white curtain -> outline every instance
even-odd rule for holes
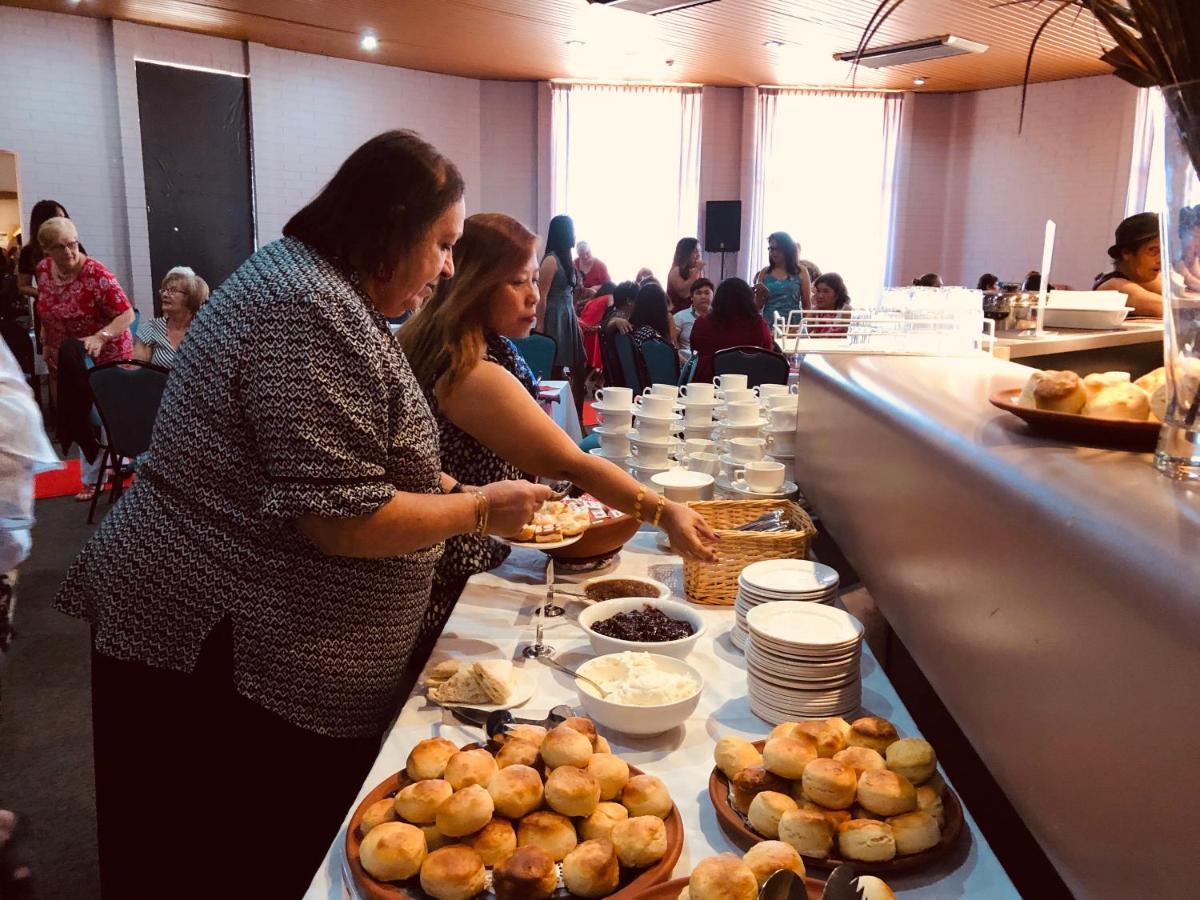
[[[1161,212],[1165,205],[1164,137],[1163,128],[1165,107],[1161,92],[1156,88],[1145,88],[1138,91],[1128,187],[1124,214],[1128,216],[1145,211]]]
[[[569,214],[574,221],[577,238],[588,242],[596,256],[605,262],[614,281],[631,280],[639,268],[649,266],[664,283],[678,238],[698,235],[701,143],[701,91],[697,88],[579,84],[552,84],[552,156],[551,201],[553,214]]]
[[[888,266],[895,198],[896,156],[899,140],[901,95],[880,93],[786,89],[759,89],[754,128],[754,188],[750,218],[749,272],[754,273],[766,264],[768,234],[784,230],[800,245],[801,257],[812,261],[824,272],[836,272],[843,277],[855,305],[870,306],[878,302]]]

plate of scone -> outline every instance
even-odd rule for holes
[[[964,831],[961,803],[937,772],[936,754],[929,743],[919,738],[901,738],[891,723],[879,717],[865,717],[850,723],[840,718],[782,723],[764,741],[752,742],[733,736],[722,737],[714,751],[716,766],[709,780],[709,795],[724,833],[743,850],[763,841],[781,841],[795,848],[808,866],[827,870],[850,861],[863,873],[878,874],[923,867],[950,851]]]
[[[794,848],[780,841],[764,841],[753,846],[742,855],[726,853],[706,858],[697,863],[690,876],[675,879],[648,889],[638,895],[637,900],[757,900],[760,891],[769,877],[781,869],[793,871],[803,880],[809,900],[820,900],[825,887],[824,882],[807,876],[804,862]]]
[[[533,519],[522,528],[521,532],[508,541],[511,545],[540,550],[551,550],[566,547],[578,541],[591,524],[592,514],[586,502],[578,499],[567,498],[562,500],[548,500],[535,512]]]
[[[485,660],[471,661],[451,659],[441,661],[427,670],[424,679],[429,699],[445,707],[467,706],[485,711],[492,711],[516,707],[528,701],[533,695],[535,688],[534,678],[529,673],[517,668],[509,660]]]
[[[351,815],[345,846],[347,864],[359,895],[372,900],[467,900],[477,896],[502,900],[535,900],[608,897],[626,900],[645,888],[668,880],[681,852],[684,834],[681,817],[662,781],[631,766],[612,753],[589,719],[573,718],[551,730],[529,725],[515,726],[500,745],[459,747],[440,736],[420,741],[411,750],[404,768],[371,791]]]

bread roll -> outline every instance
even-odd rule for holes
[[[827,858],[832,848],[836,831],[834,826],[822,813],[807,809],[796,809],[784,813],[779,822],[778,829],[779,839],[796,849],[801,855],[816,858]]]
[[[677,896],[676,900],[691,900],[691,897],[689,888],[686,884]]]
[[[473,849],[462,845],[453,845],[431,852],[420,869],[420,882],[422,889],[436,900],[468,900],[486,888],[486,874],[483,860]]]
[[[384,798],[373,803],[365,810],[359,825],[360,835],[364,836],[373,828],[382,823],[395,820],[396,816],[393,798]]]
[[[586,771],[570,766],[562,766],[552,770],[545,783],[545,800],[552,810],[570,817],[586,817],[594,811],[600,800],[601,789],[596,779]]]
[[[499,814],[511,819],[518,819],[541,807],[544,795],[544,789],[541,777],[536,770],[528,766],[519,764],[509,766],[498,771],[489,784],[487,789],[493,801],[495,809]]]
[[[858,777],[865,771],[873,769],[886,769],[886,763],[882,755],[875,750],[860,746],[851,746],[836,754],[833,758],[844,765],[849,766]]]
[[[610,745],[606,738],[602,735],[598,735],[595,744],[595,752],[604,753],[613,753]]]
[[[937,845],[940,839],[940,830],[935,820],[928,813],[919,810],[890,818],[886,822],[892,828],[897,854],[902,855],[910,855],[927,850]]]
[[[1080,413],[1088,396],[1079,377],[1075,372],[1044,371],[1032,373],[1018,400],[1018,405],[1041,409],[1073,413]]]
[[[824,721],[841,733],[844,739],[848,739],[851,727],[850,723],[844,718],[839,716],[825,719]]]
[[[452,844],[458,843],[457,839],[449,837],[441,833],[434,824],[416,826],[421,829],[425,837],[427,849],[430,852]]]
[[[585,840],[610,840],[613,826],[618,822],[629,818],[628,810],[619,803],[611,802],[600,802],[593,813],[581,822],[578,827],[580,836]]]
[[[640,774],[630,778],[621,793],[621,802],[629,812],[631,817],[650,815],[665,819],[672,811],[673,801],[664,783],[656,775]]]
[[[864,875],[858,877],[853,884],[863,900],[895,900],[895,894],[883,880],[875,876]]]
[[[892,722],[880,717],[863,717],[852,722],[847,740],[849,747],[861,747],[871,749],[882,755],[886,750],[887,746],[900,738]]]
[[[667,836],[666,827],[662,819],[652,815],[643,815],[616,822],[611,833],[611,840],[622,865],[634,868],[645,868],[665,857],[667,850]]]
[[[875,769],[863,772],[858,781],[857,795],[859,804],[871,812],[884,816],[895,816],[910,812],[917,808],[916,790],[907,778],[897,772],[886,769]]]
[[[594,752],[598,738],[598,734],[594,723],[591,719],[584,717],[568,717],[561,724],[587,736]]]
[[[1155,390],[1150,396],[1150,407],[1152,419],[1161,422],[1165,420],[1166,416],[1166,412],[1169,400],[1169,387],[1164,384]]]
[[[760,888],[773,873],[782,869],[786,869],[795,872],[802,880],[806,874],[804,864],[797,850],[789,844],[776,840],[760,841],[750,848],[743,857],[743,861],[754,873]]]
[[[1111,372],[1089,374],[1081,380],[1086,394],[1089,401],[1094,397],[1108,388],[1129,385],[1131,381],[1130,373],[1121,371],[1109,371]]]
[[[940,829],[945,828],[945,816],[943,802],[940,794],[932,787],[927,784],[916,789],[918,809],[927,813],[934,819]]]
[[[887,823],[873,820],[852,820],[838,826],[837,832],[839,852],[844,859],[868,862],[882,862],[894,859],[896,852],[896,844],[891,828]]]
[[[509,857],[496,865],[493,870],[493,885],[497,900],[545,900],[553,894],[557,887],[558,872],[554,860],[539,846],[518,847]]]
[[[383,822],[372,828],[363,840],[360,849],[360,860],[363,867],[373,877],[382,881],[401,881],[410,878],[420,870],[427,857],[425,838],[420,829],[412,825],[399,822]]]
[[[767,771],[766,766],[755,766],[739,771],[731,780],[733,788],[744,792],[749,795],[747,806],[753,795],[769,789],[781,793],[789,793],[791,785],[788,779]]]
[[[588,760],[587,771],[600,784],[601,800],[613,800],[618,798],[630,777],[629,767],[625,761],[610,753],[603,753],[597,752]]]
[[[496,760],[487,749],[477,748],[456,753],[447,762],[443,777],[455,791],[474,785],[480,785],[486,788],[498,769]]]
[[[431,779],[411,784],[400,790],[394,800],[394,808],[399,817],[413,824],[427,824],[435,822],[437,810],[454,792],[450,784],[443,779]]]
[[[554,861],[561,861],[578,843],[574,826],[569,819],[557,813],[545,811],[539,811],[530,814],[521,819],[517,828],[517,841],[519,847],[530,846],[540,847],[548,853]]]
[[[501,769],[516,765],[531,767],[536,766],[540,758],[539,748],[531,742],[522,740],[510,740],[501,746],[495,758],[497,767]]]
[[[762,755],[749,741],[737,736],[727,735],[718,741],[714,750],[714,760],[717,767],[727,778],[731,778],[739,771],[745,768],[763,765]]]
[[[1148,420],[1151,412],[1149,395],[1139,387],[1131,384],[1125,384],[1107,388],[1090,398],[1084,409],[1086,415],[1097,418],[1142,421]]]
[[[763,767],[768,771],[784,779],[793,780],[801,778],[806,766],[819,755],[816,739],[809,733],[798,732],[792,736],[782,736],[770,739],[766,743],[763,750]]]
[[[548,733],[548,729],[540,725],[528,724],[516,724],[511,726],[505,734],[503,743],[515,740],[522,740],[533,744],[540,749],[541,745]]]
[[[872,819],[882,821],[886,819],[887,817],[878,813],[873,812],[857,803],[848,810],[847,820],[852,819]]]
[[[928,742],[918,738],[904,738],[890,745],[886,753],[886,760],[888,768],[903,775],[914,785],[919,785],[930,779],[936,771],[936,756],[933,748]]]
[[[1151,395],[1166,382],[1165,367],[1160,367],[1135,380],[1133,383],[1147,393]]]
[[[410,779],[417,781],[428,779],[442,779],[446,764],[452,756],[459,752],[458,747],[444,738],[436,737],[419,741],[409,753],[406,764],[406,771]]]
[[[450,837],[463,837],[478,831],[485,826],[494,814],[495,808],[492,798],[486,789],[478,785],[473,785],[455,793],[438,807],[435,820],[438,831]]]
[[[750,805],[747,816],[751,825],[760,835],[772,839],[779,839],[779,822],[784,812],[797,809],[797,803],[790,796],[778,792],[764,791],[756,795]]]
[[[553,769],[562,766],[572,766],[585,769],[593,751],[591,742],[588,737],[566,725],[559,725],[547,734],[541,745],[541,756],[547,767]]]
[[[758,892],[758,883],[753,871],[740,859],[729,852],[701,860],[695,867],[689,879],[688,888],[690,900],[756,900]]]
[[[511,855],[516,850],[516,834],[513,825],[506,819],[497,817],[492,819],[479,831],[462,839],[463,844],[472,848],[480,855],[486,866],[494,866]]]
[[[587,898],[600,898],[615,892],[619,884],[620,872],[617,853],[612,843],[605,840],[588,840],[578,845],[564,858],[562,868],[564,885],[572,895]]]
[[[804,797],[822,806],[832,809],[847,809],[854,803],[857,783],[853,769],[833,759],[821,759],[815,760],[805,769],[802,780],[802,789]]]
[[[749,808],[757,792],[750,792],[732,785],[730,795],[731,805],[738,811],[744,815],[748,814]]]
[[[817,752],[820,757],[831,758],[838,752],[846,747],[846,737],[841,728],[827,720],[807,720],[796,723],[796,732],[810,735],[815,739]]]
[[[798,803],[800,809],[805,809],[823,815],[834,829],[841,823],[857,817],[849,810],[835,810],[824,807],[805,798],[794,796]]]
[[[792,737],[796,732],[796,722],[783,722],[773,728],[769,733],[767,737],[768,741],[778,737]]]

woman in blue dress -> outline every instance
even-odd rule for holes
[[[755,277],[755,289],[763,306],[763,316],[769,326],[774,326],[776,312],[786,321],[791,311],[811,308],[811,281],[807,269],[799,264],[799,247],[786,232],[775,232],[768,236],[768,264]]]
[[[540,266],[538,280],[542,295],[537,308],[537,319],[541,332],[553,338],[557,344],[553,375],[556,380],[563,377],[563,369],[567,369],[577,410],[581,415],[586,379],[586,358],[582,331],[574,309],[573,298],[577,275],[572,258],[575,236],[572,218],[566,215],[556,215],[550,222],[545,253]]]

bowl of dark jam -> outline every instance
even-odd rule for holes
[[[608,600],[585,608],[579,615],[579,623],[587,633],[597,655],[633,651],[653,652],[682,659],[688,655],[706,628],[701,613],[685,604],[662,598],[627,597]]]

